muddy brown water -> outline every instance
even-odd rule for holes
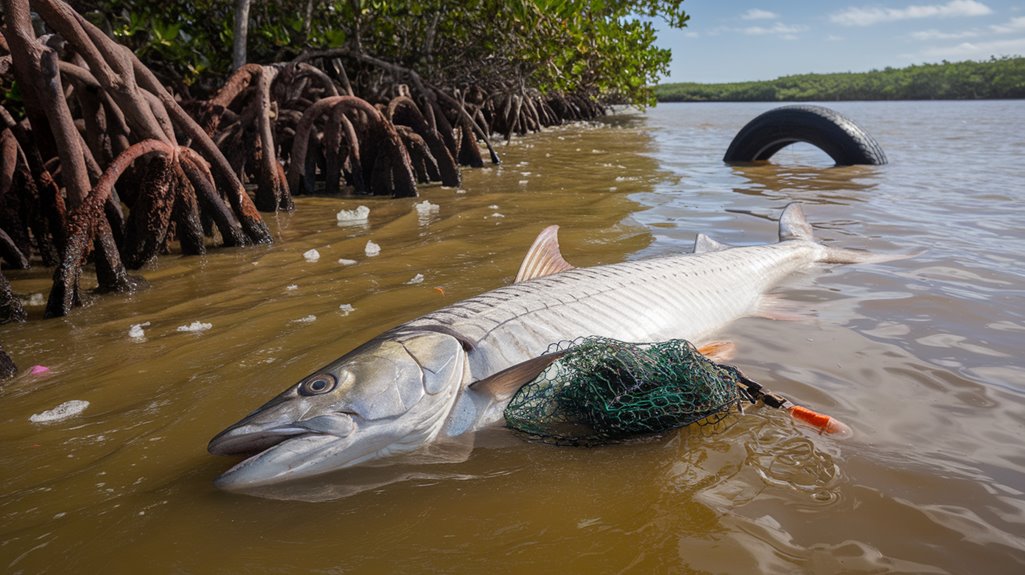
[[[1025,102],[833,103],[878,138],[891,161],[888,166],[835,168],[814,148],[794,145],[765,167],[726,167],[719,160],[735,131],[769,104],[671,105],[532,135],[501,147],[503,166],[465,172],[461,189],[425,188],[421,199],[440,206],[436,214],[420,218],[412,200],[300,198],[296,212],[267,218],[278,243],[270,247],[213,251],[205,257],[162,256],[141,272],[153,287],[133,295],[97,297],[66,319],[41,321],[42,305],[28,305],[33,322],[0,328],[0,341],[24,372],[35,363],[52,369],[45,376],[25,373],[0,385],[0,571],[7,573],[211,573],[840,572],[1017,573],[1025,571],[1025,366],[1020,354],[1025,345],[1025,171]],[[581,266],[687,251],[697,231],[736,245],[773,241],[778,213],[789,201],[801,201],[821,240],[834,245],[919,256],[883,264],[813,268],[778,289],[801,320],[739,319],[720,336],[738,345],[737,365],[767,386],[848,422],[856,434],[843,442],[817,435],[769,408],[750,409],[725,429],[688,429],[636,444],[594,448],[561,448],[525,442],[498,428],[481,434],[469,459],[460,463],[416,463],[348,470],[261,497],[218,492],[211,481],[238,459],[207,455],[205,444],[216,433],[300,378],[385,329],[438,307],[510,282],[526,248],[544,225],[560,223],[564,255]],[[30,304],[49,290],[49,271],[7,272],[16,292]],[[29,420],[71,399],[90,402],[80,414],[47,424]],[[366,226],[338,226],[335,213],[363,204],[372,210]],[[205,332],[176,331],[196,321],[212,324]],[[365,256],[367,240],[380,244],[380,256]],[[128,337],[132,324],[144,324],[144,338]],[[321,255],[314,263],[302,255],[312,248]]]

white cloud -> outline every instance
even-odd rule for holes
[[[831,15],[830,20],[834,23],[847,26],[867,26],[884,22],[890,22],[904,20],[943,17],[965,17],[986,15],[992,13],[991,8],[976,0],[951,0],[945,4],[915,5],[900,9],[894,8],[866,7],[851,7]]]
[[[1008,23],[1001,25],[995,25],[989,26],[995,33],[1011,33],[1021,31],[1025,31],[1025,17],[1016,17],[1011,19]]]
[[[787,39],[796,39],[796,34],[807,29],[805,26],[793,25],[788,25],[778,22],[771,27],[755,26],[737,29],[738,31],[746,35],[760,36],[761,35],[777,35]]]
[[[910,36],[915,40],[924,41],[941,40],[960,39],[977,37],[980,33],[978,30],[969,30],[958,32],[944,32],[932,29],[931,30],[919,31],[913,32]]]
[[[756,9],[749,9],[741,15],[741,18],[745,20],[768,20],[775,19],[779,16],[777,14],[766,10]]]
[[[1025,53],[1025,38],[1010,39],[984,42],[965,42],[952,46],[927,48],[918,54],[924,58],[964,59],[984,59],[993,56],[1002,56]]]
[[[1025,17],[1016,17],[1004,24],[991,25],[986,28],[973,28],[960,31],[948,32],[932,29],[912,32],[909,37],[914,40],[926,42],[940,40],[953,40],[973,38],[996,34],[1010,34],[1025,31]]]

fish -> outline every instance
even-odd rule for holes
[[[552,344],[591,335],[635,342],[655,342],[679,338],[701,343],[737,318],[759,314],[771,300],[767,293],[786,278],[817,263],[850,263],[886,261],[887,257],[818,244],[800,205],[792,202],[780,215],[778,243],[733,248],[699,233],[692,252],[584,268],[572,267],[561,254],[556,225],[543,229],[527,253],[513,283],[458,302],[388,330],[299,381],[243,419],[216,435],[207,446],[212,455],[249,455],[214,481],[218,489],[242,491],[314,476],[418,450],[432,444],[461,437],[502,422],[504,409],[515,392],[558,358],[558,353],[545,353]]]

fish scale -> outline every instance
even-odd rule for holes
[[[711,253],[681,255],[572,270],[503,287],[443,308],[401,326],[396,331],[428,329],[432,326],[444,326],[472,344],[471,365],[476,378],[540,355],[553,343],[583,336],[598,336],[647,342],[677,337],[697,342],[756,307],[761,294],[795,271],[812,264],[818,255],[818,245],[808,240],[793,240],[765,246],[742,247]],[[715,282],[706,279],[714,274]]]

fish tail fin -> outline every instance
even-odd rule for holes
[[[819,262],[835,264],[874,263],[879,263],[905,259],[915,256],[918,253],[904,254],[877,254],[861,251],[829,247],[818,243],[821,250],[820,255],[816,258]],[[795,240],[815,241],[812,227],[808,222],[800,204],[795,202],[787,205],[780,217],[779,230],[779,241]]]

